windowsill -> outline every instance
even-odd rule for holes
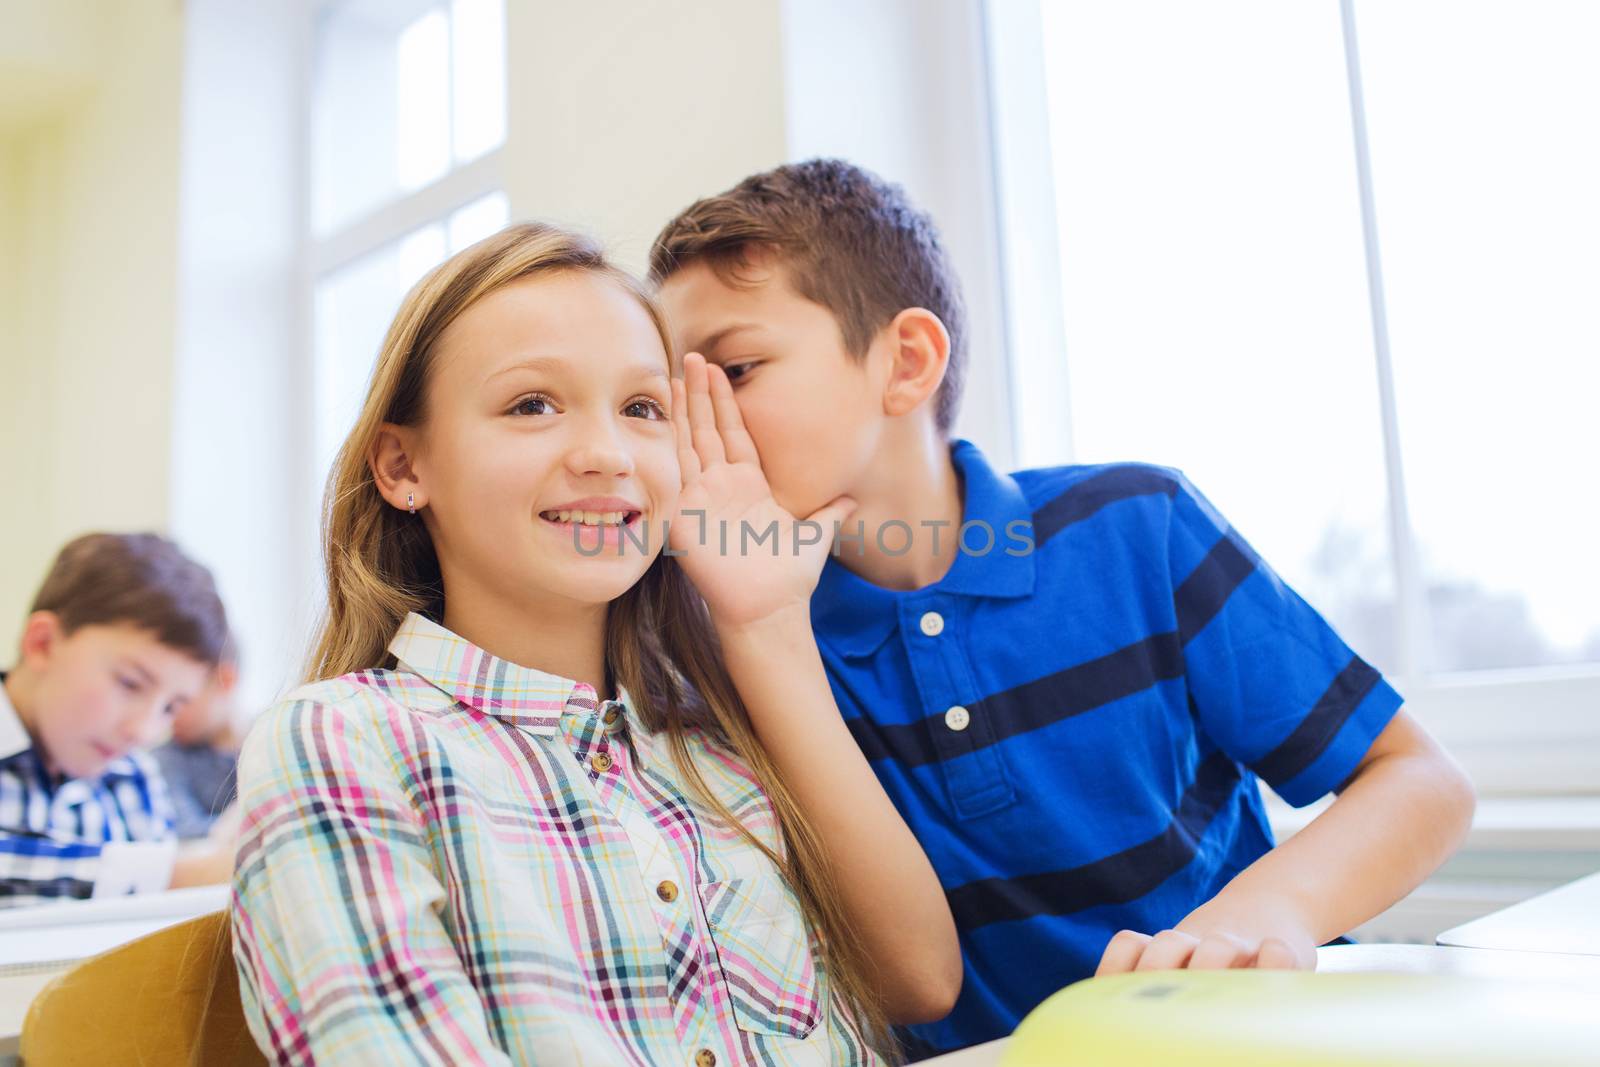
[[[1471,832],[1461,847],[1462,851],[1518,852],[1523,851],[1600,852],[1600,796],[1566,796],[1532,797],[1495,796],[1479,798]],[[1264,793],[1268,814],[1276,839],[1282,842],[1307,824],[1329,805],[1326,800],[1302,809],[1294,809],[1269,792]]]

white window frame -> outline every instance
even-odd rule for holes
[[[301,336],[308,362],[308,383],[314,379],[316,353],[312,312],[317,284],[335,271],[400,240],[419,229],[436,223],[447,224],[452,213],[487,195],[505,190],[505,143],[460,165],[454,162],[443,176],[417,189],[402,193],[320,235],[314,231],[310,211],[301,211],[300,259]],[[317,20],[321,13],[344,0],[303,0],[305,56],[302,66],[303,82],[300,104],[300,178],[305,202],[310,203],[313,175],[312,111],[314,95]],[[431,0],[417,5],[419,10],[448,5],[448,0]],[[326,471],[312,471],[313,483],[320,486]]]
[[[1415,541],[1410,523],[1388,341],[1385,299],[1366,126],[1353,0],[1339,0],[1354,139],[1353,160],[1360,196],[1390,516],[1389,543],[1397,584],[1401,660],[1396,679],[1410,710],[1462,762],[1483,795],[1563,795],[1600,793],[1600,665],[1445,673],[1427,673],[1421,663],[1428,618]],[[1075,444],[1061,398],[1069,396],[1071,362],[1064,331],[1052,159],[1037,146],[1049,143],[1040,4],[1049,0],[982,0],[992,113],[997,222],[1012,381],[1014,447],[1029,439],[1047,441],[1055,462],[1072,462]]]

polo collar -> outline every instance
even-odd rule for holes
[[[455,701],[536,734],[557,735],[563,715],[592,715],[598,708],[597,694],[593,686],[498,658],[442,626],[414,612],[407,615],[388,648],[403,668],[423,678]],[[617,702],[630,720],[634,717],[633,705],[626,691],[619,687]]]
[[[966,543],[972,551],[958,551],[947,574],[939,581],[916,591],[898,591],[879,587],[850,571],[836,556],[827,560],[812,600],[817,635],[848,656],[866,656],[879,647],[897,625],[899,603],[906,598],[951,594],[974,597],[1013,598],[1032,594],[1036,580],[1033,553],[1032,511],[1020,486],[1008,475],[997,472],[973,443],[958,438],[951,443],[951,460],[961,478],[963,497],[963,526],[968,528]],[[941,538],[955,538],[959,531],[940,530]],[[988,551],[982,551],[993,535]]]

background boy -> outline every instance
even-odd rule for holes
[[[178,857],[170,805],[159,773],[143,750],[163,741],[178,708],[201,690],[218,660],[228,628],[209,571],[187,558],[172,542],[152,534],[90,534],[70,542],[60,552],[38,593],[24,627],[17,665],[0,676],[0,906],[14,906],[63,897],[106,896],[227,880],[232,849],[220,841]]]
[[[778,502],[802,517],[842,494],[858,502],[839,555],[828,562],[812,602],[813,623],[839,704],[878,775],[938,869],[960,930],[967,972],[959,1002],[945,1021],[913,1028],[914,1054],[949,1050],[1005,1035],[1046,995],[1097,970],[1315,965],[1315,949],[1401,899],[1454,850],[1471,822],[1472,790],[1460,771],[1405,711],[1398,694],[1269,569],[1178,471],[1143,465],[1068,466],[1000,474],[972,444],[949,438],[967,365],[960,289],[932,223],[896,188],[843,161],[818,160],[769,170],[688,208],[657,237],[650,264],[681,352],[697,351],[726,372]],[[1282,847],[1274,848],[1256,776],[1297,806],[1337,792],[1331,807]],[[1017,551],[1005,532],[1021,521],[1030,531],[1029,551]]]

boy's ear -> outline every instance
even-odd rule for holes
[[[898,313],[879,337],[890,347],[890,370],[884,393],[884,414],[895,416],[907,414],[923,404],[937,392],[948,367],[950,340],[945,326],[936,314],[924,308],[907,308]]]
[[[51,655],[65,634],[60,617],[51,611],[35,611],[29,615],[25,622],[20,643],[21,658],[31,671],[40,672],[47,664]]]
[[[367,460],[379,492],[390,505],[402,510],[422,509],[426,503],[426,494],[415,469],[413,433],[410,428],[386,423],[381,428]]]
[[[226,662],[218,664],[213,673],[213,682],[219,690],[225,692],[232,691],[238,683],[239,677],[239,670],[235,664]]]

